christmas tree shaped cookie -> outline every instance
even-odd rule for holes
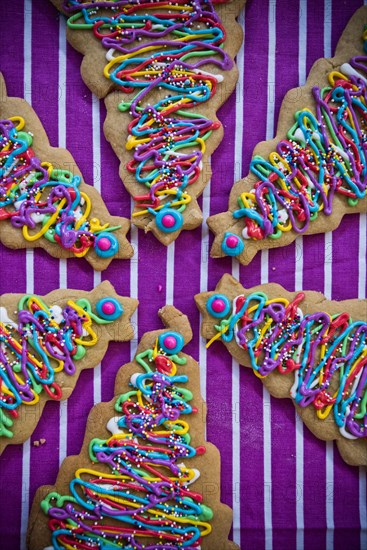
[[[188,319],[172,306],[166,306],[159,313],[167,329],[144,334],[140,343],[134,361],[122,367],[116,376],[115,397],[110,403],[101,403],[93,408],[88,419],[85,439],[80,455],[66,458],[61,467],[55,486],[44,486],[38,490],[32,507],[28,532],[28,543],[31,550],[50,548],[124,548],[128,550],[229,549],[237,547],[227,539],[231,523],[231,510],[220,502],[220,462],[218,450],[205,440],[205,405],[200,395],[199,366],[192,358],[181,351],[192,335]]]
[[[121,161],[120,176],[135,202],[132,223],[151,232],[164,244],[168,244],[177,238],[182,229],[193,229],[202,223],[202,214],[196,199],[201,194],[211,175],[209,157],[219,144],[223,136],[223,130],[215,113],[233,91],[237,78],[237,69],[233,60],[242,42],[242,30],[235,20],[246,0],[167,0],[163,2],[149,2],[137,0],[108,1],[68,0],[52,0],[56,7],[68,16],[68,41],[84,55],[81,71],[84,81],[98,97],[106,97],[107,115],[104,127],[105,135]]]
[[[351,19],[339,42],[334,59],[319,59],[312,68],[305,86],[290,91],[285,97],[280,112],[276,137],[269,141],[259,143],[254,152],[249,175],[235,184],[230,195],[228,211],[208,218],[208,225],[216,235],[211,251],[212,257],[234,256],[243,264],[248,264],[259,250],[283,246],[292,242],[301,234],[323,233],[336,228],[346,213],[367,212],[366,190],[367,186],[366,125],[367,62],[367,7],[362,7]]]
[[[104,270],[114,258],[130,258],[134,252],[126,237],[130,225],[127,219],[110,215],[99,193],[92,187],[85,184],[73,158],[67,150],[51,147],[41,123],[31,106],[24,100],[7,96],[5,81],[0,73],[0,239],[3,244],[11,248],[27,248],[40,247],[56,258],[83,257],[97,270]]]
[[[101,361],[107,349],[109,341],[127,341],[133,337],[133,330],[129,320],[137,305],[137,300],[118,296],[109,282],[103,282],[91,292],[72,290],[58,290],[44,296],[9,294],[1,296],[0,323],[0,454],[8,444],[22,443],[32,434],[42,413],[45,403],[49,400],[64,400],[70,396],[78,379],[81,370],[94,367]]]
[[[336,440],[342,458],[350,464],[367,466],[367,300],[328,301],[320,292],[288,292],[279,285],[269,284],[247,289],[229,275],[224,275],[214,291],[198,294],[195,299],[203,316],[202,335],[209,340],[209,346],[214,340],[221,339],[233,357],[241,364],[252,368],[274,397],[291,397],[301,418],[316,436],[324,440]]]

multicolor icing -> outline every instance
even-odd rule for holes
[[[93,247],[98,257],[107,258],[117,255],[119,243],[115,235],[111,233],[121,226],[109,227],[108,223],[101,225],[99,218],[89,218],[92,204],[87,194],[78,190],[82,179],[69,171],[54,168],[51,163],[41,161],[35,154],[32,148],[32,134],[23,130],[25,122],[21,116],[0,121],[0,221],[10,219],[12,226],[22,230],[23,236],[27,241],[32,242],[44,238],[71,252],[78,257],[84,257]]]
[[[342,435],[347,438],[360,438],[367,437],[367,323],[360,321],[353,321],[348,313],[330,316],[326,311],[303,315],[300,305],[305,297],[305,293],[298,293],[292,302],[282,298],[270,299],[262,292],[253,292],[246,297],[243,295],[237,296],[233,301],[223,294],[213,294],[206,303],[206,308],[209,314],[220,320],[220,324],[215,326],[219,333],[206,345],[209,345],[220,336],[224,342],[236,341],[237,345],[248,353],[254,373],[261,377],[265,377],[275,370],[282,374],[293,372],[295,377],[291,392],[291,396],[299,406],[304,407],[313,404],[320,419],[326,419],[332,410],[334,419]]]
[[[132,216],[153,215],[158,229],[167,234],[180,229],[184,223],[182,213],[191,199],[189,187],[196,182],[202,170],[202,162],[207,140],[220,124],[199,114],[196,107],[210,100],[216,94],[217,84],[223,81],[223,74],[213,74],[200,69],[209,63],[222,71],[231,69],[233,65],[231,58],[222,48],[226,39],[225,30],[212,3],[222,3],[229,0],[165,0],[153,1],[135,0],[107,1],[65,0],[63,6],[67,12],[77,12],[68,19],[68,26],[73,29],[90,29],[108,51],[106,57],[108,62],[104,70],[104,75],[129,97],[119,105],[120,111],[129,111],[132,119],[129,125],[126,149],[135,151],[133,157],[126,168],[147,191],[134,197],[137,209]]]
[[[123,308],[119,301],[111,296],[98,301],[96,305],[97,316],[93,311],[89,301],[84,298],[75,301],[69,300],[63,309],[58,305],[48,306],[38,297],[31,295],[24,295],[18,305],[18,323],[11,320],[5,308],[0,306],[0,437],[13,438],[13,420],[19,416],[18,408],[22,405],[36,405],[39,401],[41,392],[46,392],[49,399],[58,400],[62,399],[62,389],[56,380],[59,371],[71,376],[76,372],[75,362],[83,358],[86,353],[86,348],[94,346],[99,339],[93,328],[93,323],[102,324],[110,323],[122,316]]]
[[[367,111],[366,97],[367,91],[367,55],[353,57],[349,63],[342,64],[339,71],[332,71],[328,77],[330,86],[321,89],[315,85],[312,90],[315,106],[314,113],[306,108],[295,113],[295,124],[289,131],[286,139],[279,142],[274,152],[270,153],[268,160],[258,155],[251,162],[250,171],[259,178],[250,192],[243,192],[238,198],[239,208],[233,212],[233,217],[245,221],[241,236],[229,232],[225,233],[222,243],[222,250],[226,255],[237,256],[243,252],[246,239],[262,240],[267,238],[278,239],[285,233],[292,230],[300,234],[305,232],[321,212],[327,216],[332,215],[334,198],[338,196],[346,201],[349,206],[355,206],[366,196],[367,176],[366,133]],[[367,42],[363,46],[367,54]],[[367,29],[363,38],[367,39]]]
[[[185,344],[181,333],[169,331],[161,334],[157,339],[154,347],[136,355],[136,362],[145,370],[131,376],[131,390],[117,397],[115,404],[116,416],[109,421],[107,427],[112,434],[108,440],[93,438],[89,445],[90,460],[94,464],[93,468],[79,468],[70,484],[70,496],[63,496],[55,492],[49,493],[41,503],[42,510],[50,517],[49,526],[52,532],[52,547],[56,549],[67,548],[85,549],[120,548],[127,550],[172,550],[182,548],[189,550],[199,549],[201,539],[211,531],[210,521],[213,515],[212,510],[202,503],[203,498],[201,494],[189,490],[189,485],[200,476],[198,470],[186,466],[186,461],[205,452],[204,446],[195,448],[190,445],[189,424],[181,417],[198,412],[190,404],[193,394],[182,385],[188,382],[188,376],[177,374],[177,369],[186,363],[186,358],[177,355]]]

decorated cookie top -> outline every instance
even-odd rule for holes
[[[180,354],[184,344],[184,336],[178,332],[170,330],[160,333],[153,346],[136,355],[137,372],[131,375],[129,391],[117,396],[114,402],[115,415],[108,421],[107,428],[111,435],[106,439],[93,438],[89,444],[90,464],[78,469],[69,485],[69,496],[53,491],[46,495],[41,502],[42,511],[50,518],[48,524],[52,534],[52,548],[123,548],[132,550],[199,549],[203,538],[211,532],[211,521],[214,513],[203,501],[203,495],[189,488],[200,476],[199,470],[189,464],[199,455],[203,455],[207,450],[202,446],[196,447],[191,444],[189,419],[199,411],[189,403],[193,398],[192,392],[186,388],[188,376],[179,372],[188,360]]]
[[[365,321],[352,320],[351,316],[346,312],[335,315],[322,311],[306,314],[301,310],[306,295],[300,292],[290,301],[283,297],[269,298],[265,292],[256,291],[230,299],[226,294],[214,293],[206,300],[206,309],[209,315],[217,320],[215,327],[216,333],[207,346],[220,337],[225,343],[234,342],[248,354],[249,361],[256,375],[262,378],[275,371],[281,374],[294,373],[294,383],[289,394],[300,407],[312,406],[316,409],[318,418],[325,419],[331,412],[342,435],[346,438],[367,438],[367,325]]]
[[[350,34],[347,29],[343,45],[348,42],[349,52],[361,51],[361,55],[354,55],[348,62],[340,63],[342,48],[331,64],[319,59],[312,70],[308,83],[295,94],[286,97],[281,110],[278,133],[274,141],[257,145],[257,151],[250,164],[250,173],[245,179],[235,184],[230,198],[229,211],[209,218],[208,223],[217,236],[211,253],[216,257],[225,255],[236,257],[244,264],[248,264],[259,249],[288,244],[300,234],[324,232],[328,224],[334,229],[344,213],[366,210],[367,173],[366,138],[367,48],[366,44],[367,30],[363,33],[364,53],[360,36],[356,40],[355,49],[350,46]],[[288,114],[296,101],[297,107],[291,128]],[[358,21],[362,30],[361,15],[366,22],[367,11],[360,12]],[[324,80],[328,83],[323,87],[310,85]],[[350,57],[346,53],[345,62]],[[352,20],[350,27],[356,24]]]
[[[32,148],[32,134],[24,130],[25,120],[20,116],[5,120],[0,120],[0,221],[10,219],[12,226],[21,230],[24,238],[29,242],[45,239],[71,252],[77,257],[84,257],[92,248],[100,258],[110,258],[116,255],[119,249],[119,242],[114,233],[121,226],[111,227],[109,223],[102,224],[98,218],[90,218],[91,201],[87,193],[80,191],[81,177],[69,171],[55,168],[50,162],[42,161],[36,156]]]
[[[90,302],[85,298],[75,301],[69,300],[64,308],[57,305],[49,306],[39,297],[32,295],[26,295],[18,303],[18,323],[11,320],[6,309],[0,306],[0,377],[1,381],[0,396],[0,437],[13,438],[13,418],[18,418],[18,409],[21,404],[30,406],[38,404],[40,392],[46,392],[50,399],[57,400],[62,399],[62,388],[57,382],[57,373],[62,372],[71,376],[76,372],[75,363],[86,355],[88,347],[93,347],[99,339],[93,328],[93,324],[104,324],[111,323],[122,315],[123,307],[117,299],[112,297],[104,298],[95,304],[98,315],[94,314]]]
[[[0,317],[0,453],[7,444],[21,443],[31,435],[41,415],[46,400],[65,400],[71,393],[82,369],[96,366],[102,359],[110,340],[124,341],[132,338],[133,332],[129,319],[136,307],[136,301],[131,299],[118,296],[111,285],[105,281],[90,293],[69,290],[65,291],[60,290],[43,297],[32,295],[5,295],[1,296]],[[33,414],[28,414],[31,408]]]
[[[332,213],[335,194],[343,197],[349,206],[354,206],[366,196],[367,176],[367,159],[364,145],[366,138],[365,128],[367,56],[359,56],[342,65],[339,71],[332,71],[329,75],[329,86],[322,89],[315,86],[312,91],[315,102],[315,114],[308,109],[303,109],[295,114],[295,124],[288,132],[286,140],[280,141],[275,151],[270,154],[268,160],[260,156],[255,156],[251,162],[250,169],[259,179],[250,192],[242,192],[238,199],[239,208],[232,213],[235,219],[243,218],[244,226],[242,237],[228,233],[224,237],[222,247],[224,254],[236,256],[242,252],[246,239],[260,240],[265,238],[280,239],[283,233],[293,230],[300,234],[305,232],[313,221],[322,213],[327,216]],[[236,247],[231,243],[236,238]]]
[[[117,88],[126,94],[126,99],[117,106],[120,111],[129,113],[131,120],[129,125],[126,118],[122,118],[122,124],[128,124],[126,149],[134,153],[127,165],[127,170],[141,187],[141,193],[132,192],[136,207],[132,216],[153,219],[159,233],[169,234],[181,231],[184,224],[184,212],[197,191],[191,191],[192,186],[197,182],[203,169],[203,158],[209,138],[220,126],[219,122],[199,113],[200,107],[212,100],[224,78],[223,72],[230,70],[234,63],[224,48],[226,32],[222,22],[211,0],[186,0],[154,2],[142,2],[138,0],[111,2],[100,1],[64,0],[63,9],[69,14],[68,25],[70,30],[83,30],[92,32],[106,50],[106,63],[104,74]]]

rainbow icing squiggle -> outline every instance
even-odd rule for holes
[[[265,377],[275,370],[282,374],[294,373],[294,383],[291,390],[291,396],[300,407],[314,406],[320,419],[326,419],[332,410],[334,419],[342,435],[347,438],[360,438],[367,437],[367,323],[362,321],[353,321],[348,313],[331,316],[325,312],[320,312],[304,315],[300,307],[305,295],[299,292],[291,303],[284,298],[269,299],[264,292],[255,292],[247,296],[239,295],[232,301],[223,294],[213,294],[206,303],[207,312],[221,322],[214,327],[219,331],[207,345],[221,337],[224,342],[236,341],[237,345],[248,353],[254,373],[261,377]]]
[[[243,239],[237,234],[226,232],[222,242],[222,250],[226,255],[237,256],[243,252],[246,240],[280,239],[283,234],[292,230],[300,234],[306,232],[313,221],[322,213],[327,216],[332,215],[336,195],[345,199],[350,206],[356,206],[360,200],[366,197],[367,179],[366,129],[367,113],[366,97],[367,91],[367,56],[355,56],[347,63],[342,64],[339,71],[332,71],[328,77],[330,85],[322,89],[316,86],[312,90],[316,110],[302,109],[295,114],[295,124],[288,132],[287,139],[279,142],[274,152],[266,159],[258,155],[251,161],[250,172],[259,178],[250,191],[241,193],[238,199],[239,208],[233,212],[233,218],[244,220]],[[367,52],[366,41],[363,47]]]
[[[216,94],[217,86],[223,79],[223,74],[212,74],[200,68],[207,64],[211,64],[223,71],[231,69],[233,65],[231,58],[223,49],[226,33],[211,0],[164,0],[153,2],[137,0],[105,1],[65,0],[63,6],[66,11],[75,12],[68,20],[68,26],[73,29],[92,29],[94,34],[108,51],[106,55],[108,62],[103,73],[123,92],[136,95],[119,105],[119,110],[131,112],[132,120],[128,127],[127,150],[134,150],[134,156],[126,167],[149,192],[133,197],[139,210],[134,212],[133,216],[152,214],[159,230],[168,233],[181,229],[183,223],[182,213],[191,199],[189,187],[196,182],[202,170],[202,160],[206,147],[205,143],[213,131],[219,128],[220,124],[197,113],[196,107],[210,100]]]
[[[54,549],[71,548],[124,548],[128,550],[176,550],[183,548],[190,550],[199,550],[202,537],[211,533],[210,521],[213,515],[212,510],[203,504],[201,494],[189,490],[189,485],[200,476],[198,470],[186,466],[186,461],[205,452],[205,447],[193,447],[190,443],[189,424],[181,417],[198,412],[189,404],[194,395],[184,386],[188,381],[188,376],[177,374],[178,367],[186,364],[186,358],[178,355],[185,343],[181,333],[168,331],[160,334],[153,349],[148,349],[136,356],[136,361],[144,370],[131,376],[131,390],[117,397],[114,407],[117,415],[108,422],[107,428],[112,434],[109,439],[91,439],[89,446],[89,452],[94,468],[79,468],[69,485],[71,496],[63,496],[55,492],[49,493],[40,504],[44,512],[50,517],[49,526],[52,532],[52,544]],[[106,473],[106,466],[112,473]]]
[[[113,297],[103,298],[96,303],[97,314],[93,313],[90,302],[84,298],[75,301],[69,300],[64,308],[56,305],[48,307],[38,296],[26,295],[20,301],[18,307],[18,324],[11,320],[4,307],[0,307],[0,437],[13,438],[13,419],[18,417],[18,408],[22,405],[34,405],[38,403],[42,392],[46,392],[50,399],[57,400],[62,399],[62,388],[56,381],[57,373],[63,372],[71,376],[76,372],[75,362],[83,358],[86,353],[86,348],[94,346],[99,339],[93,328],[93,323],[102,324],[110,323],[122,316],[123,308],[119,301]]]
[[[92,205],[87,193],[78,190],[82,179],[69,171],[54,168],[51,163],[41,161],[35,154],[32,148],[32,135],[24,131],[25,121],[21,116],[0,121],[0,221],[9,219],[14,227],[21,229],[25,239],[30,242],[43,238],[71,252],[77,257],[84,257],[93,247],[98,257],[107,258],[116,255],[119,249],[118,239],[111,232],[117,230],[121,226],[109,227],[108,223],[101,225],[99,218],[89,218]]]

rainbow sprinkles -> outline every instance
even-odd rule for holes
[[[333,411],[334,420],[343,436],[349,438],[363,438],[367,436],[367,322],[353,321],[348,313],[332,316],[324,312],[303,315],[301,306],[306,294],[301,292],[290,302],[285,298],[269,299],[265,293],[258,292],[247,295],[237,296],[231,303],[225,295],[216,294],[209,299],[207,305],[208,313],[222,320],[214,327],[219,331],[206,346],[219,337],[225,342],[233,340],[249,354],[252,370],[260,377],[265,377],[275,370],[282,374],[294,373],[294,383],[291,390],[291,396],[300,407],[314,406],[320,419],[325,419]]]
[[[349,463],[358,465],[367,464],[367,318],[366,303],[358,300],[339,302],[327,301],[321,294],[314,292],[289,293],[280,286],[273,284],[264,285],[248,290],[229,275],[225,275],[218,284],[215,291],[198,294],[195,299],[203,317],[201,330],[204,337],[208,339],[207,348],[215,341],[220,339],[238,362],[252,369],[255,375],[260,378],[270,393],[276,397],[290,397],[296,406],[298,412],[307,425],[319,438],[327,440],[335,439],[343,458]]]
[[[197,457],[206,454],[205,446],[192,446],[188,418],[198,413],[198,409],[190,404],[194,396],[186,386],[189,380],[188,375],[178,372],[187,365],[187,358],[180,353],[184,345],[184,336],[179,332],[169,330],[160,332],[153,346],[146,348],[136,355],[134,364],[139,370],[130,375],[130,389],[125,393],[117,395],[111,404],[105,404],[110,412],[114,409],[114,416],[107,422],[107,429],[111,434],[109,438],[94,438],[89,441],[88,448],[90,465],[79,467],[68,485],[69,491],[68,496],[52,490],[43,496],[41,506],[43,513],[49,518],[48,525],[51,535],[52,548],[123,548],[131,550],[176,550],[183,548],[190,550],[200,549],[204,539],[212,530],[213,510],[203,502],[203,495],[191,487],[198,479],[201,472],[190,464]]]
[[[0,306],[0,437],[13,438],[13,419],[19,416],[18,410],[21,405],[33,406],[39,402],[41,392],[46,392],[50,399],[59,401],[62,397],[62,387],[57,382],[57,373],[63,372],[72,377],[76,371],[75,363],[84,357],[89,347],[93,347],[98,342],[98,337],[92,325],[110,323],[121,317],[124,308],[115,297],[102,298],[96,305],[97,314],[93,313],[89,300],[82,298],[76,301],[69,300],[63,309],[58,305],[48,306],[38,296],[26,295],[18,303],[18,322],[11,321],[5,308]]]
[[[132,339],[133,331],[129,320],[137,304],[135,300],[118,296],[110,283],[104,282],[89,293],[70,290],[58,290],[46,296],[5,294],[1,297],[0,318],[0,454],[7,445],[22,443],[31,435],[37,424],[47,400],[59,401],[68,398],[73,390],[81,370],[94,367],[101,361],[110,340],[124,341]]]
[[[43,162],[35,154],[32,148],[32,133],[24,131],[25,121],[20,115],[6,120],[0,120],[0,221],[10,220],[13,227],[19,229],[28,243],[32,243],[41,239],[45,239],[78,257],[84,257],[92,248],[99,257],[106,259],[115,256],[119,250],[119,241],[113,233],[122,226],[111,227],[108,223],[102,224],[97,217],[90,218],[92,204],[88,194],[78,189],[82,178],[69,171],[56,168],[49,162]]]
[[[208,0],[146,1],[105,1],[65,0],[62,7],[64,12],[69,13],[68,26],[70,30],[90,30],[106,50],[107,63],[104,69],[104,76],[128,97],[117,106],[120,111],[129,112],[131,120],[128,126],[126,149],[133,152],[133,157],[126,165],[127,174],[134,174],[135,185],[125,182],[135,202],[134,219],[144,217],[155,222],[155,234],[171,234],[180,231],[184,226],[184,213],[192,199],[201,191],[196,184],[203,175],[203,160],[209,138],[220,127],[220,123],[197,112],[199,108],[212,101],[224,77],[222,73],[233,68],[232,57],[225,51],[226,31],[214,7],[215,1]],[[202,68],[210,64],[214,73]],[[135,191],[137,187],[143,191],[138,195]],[[195,227],[200,224],[201,219],[196,219]],[[225,95],[231,91],[223,90]]]
[[[286,139],[279,140],[275,148],[268,156],[256,154],[250,163],[250,175],[244,180],[236,184],[231,196],[229,212],[208,218],[208,223],[217,236],[211,253],[216,257],[225,255],[238,257],[241,263],[248,264],[258,249],[287,244],[301,234],[325,231],[327,220],[322,217],[330,217],[334,228],[338,221],[335,211],[349,212],[366,210],[365,202],[367,181],[366,129],[367,115],[366,97],[367,91],[367,55],[356,55],[328,74],[328,85],[322,88],[317,86],[301,88],[314,106],[312,110],[308,108],[301,108],[294,114],[295,124],[288,130]],[[311,81],[315,81],[319,64],[321,74],[328,65],[321,59],[313,70]],[[284,111],[292,109],[290,97],[283,105]],[[367,51],[367,29],[363,34],[365,54]],[[299,103],[305,101],[304,94],[299,94]],[[279,136],[284,133],[279,128]],[[340,55],[334,59],[340,60]]]

